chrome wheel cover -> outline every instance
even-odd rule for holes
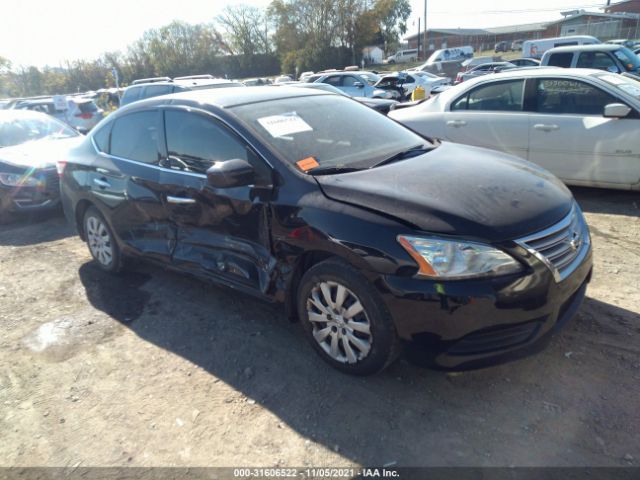
[[[93,257],[102,265],[107,267],[110,266],[113,260],[113,251],[110,236],[106,226],[102,220],[93,216],[87,217],[85,228],[86,226],[87,241]]]
[[[366,312],[358,297],[342,284],[331,281],[324,281],[315,285],[311,291],[306,303],[307,316],[313,327],[312,333],[315,340],[331,358],[341,363],[354,364],[366,358],[370,351],[373,341],[370,322]]]

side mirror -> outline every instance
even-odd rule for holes
[[[79,127],[75,127],[75,130],[79,133],[83,135],[88,135],[86,134],[90,131],[87,128],[78,126]]]
[[[619,103],[613,103],[605,106],[604,109],[603,116],[606,118],[625,118],[631,113],[632,109],[626,105]]]
[[[361,82],[354,82],[353,86],[357,88],[364,88],[364,84]]]
[[[230,160],[216,162],[206,171],[208,184],[213,187],[220,188],[228,188],[249,185],[253,183],[255,175],[254,169],[246,160],[240,159],[232,159]]]

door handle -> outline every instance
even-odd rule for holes
[[[449,126],[458,128],[467,125],[467,122],[462,120],[451,120],[446,122],[446,125]]]
[[[544,124],[535,124],[533,127],[534,129],[548,132],[553,131],[559,130],[559,126],[554,124],[548,124],[550,125]]]
[[[111,186],[109,182],[108,181],[96,178],[94,178],[93,181],[98,187],[103,188],[110,188]]]
[[[192,198],[184,197],[167,196],[167,201],[168,203],[177,204],[184,204],[182,205],[191,204],[195,204],[196,200]]]

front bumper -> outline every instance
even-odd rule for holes
[[[572,273],[559,283],[554,280],[552,272],[541,263],[534,263],[525,274],[493,279],[442,282],[389,275],[381,277],[376,283],[395,322],[397,332],[404,344],[408,356],[416,363],[432,367],[455,370],[473,369],[518,358],[541,349],[553,334],[564,326],[577,311],[583,300],[592,270],[592,252],[589,246],[588,253]]]

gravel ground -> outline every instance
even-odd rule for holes
[[[380,375],[364,379],[345,376],[325,365],[306,342],[298,325],[289,323],[280,308],[138,262],[120,278],[103,274],[90,260],[88,250],[59,215],[42,219],[22,219],[0,228],[0,466],[338,466],[394,463],[398,466],[624,466],[640,462],[640,194],[574,188],[591,228],[595,252],[595,273],[584,304],[576,317],[544,352],[516,362],[472,372],[450,374],[418,368],[402,360]]]

